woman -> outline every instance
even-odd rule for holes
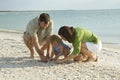
[[[80,61],[81,59],[83,62],[83,59],[87,58],[86,61],[97,61],[97,57],[95,53],[99,52],[101,50],[102,46],[102,44],[99,38],[95,34],[88,30],[83,28],[78,27],[76,28],[71,27],[67,26],[64,26],[60,28],[58,32],[58,33],[61,37],[62,39],[68,41],[70,43],[72,43],[74,49],[72,53],[66,57],[62,59],[57,60],[57,63],[62,63],[70,60],[73,59],[76,61]]]

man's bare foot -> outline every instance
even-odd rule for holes
[[[34,56],[30,56],[30,59],[34,59]]]
[[[46,57],[49,61],[50,59],[49,55],[48,54]]]

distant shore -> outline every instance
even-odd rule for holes
[[[67,10],[1,10],[0,12],[26,12],[39,11],[80,11],[80,10],[74,9],[71,9]],[[84,10],[81,9],[81,11],[86,11],[90,10],[93,11],[91,10],[95,11],[96,10],[96,11],[103,10],[120,10],[120,9],[82,9]]]

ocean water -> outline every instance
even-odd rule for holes
[[[64,25],[72,26],[77,27],[84,27],[92,31],[96,34],[101,38],[102,42],[111,43],[120,44],[120,9],[116,9],[112,10],[60,10],[44,11],[17,11],[11,12],[13,11],[7,12],[0,12],[0,29],[10,30],[14,30],[23,32],[25,30],[26,26],[29,21],[30,20],[35,17],[39,15],[44,12],[49,13],[51,17],[51,18],[54,22],[54,33],[58,34],[57,33],[59,28]]]

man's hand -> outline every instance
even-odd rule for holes
[[[41,61],[46,62],[49,60],[44,56],[42,54],[40,57]]]

